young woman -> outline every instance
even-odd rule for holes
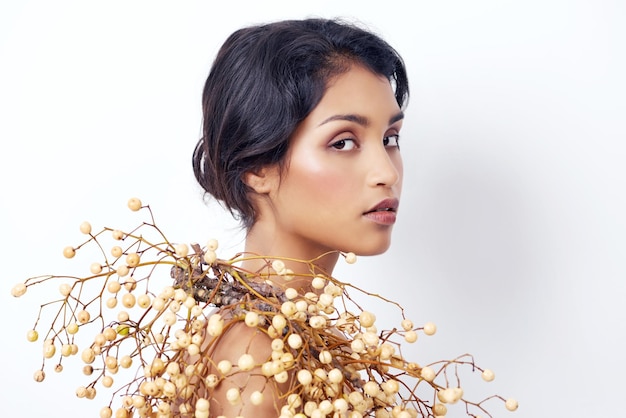
[[[55,372],[63,369],[56,347],[63,357],[79,354],[90,382],[76,390],[77,396],[93,400],[99,383],[112,388],[120,368],[138,367],[130,382],[117,384],[114,399],[121,395],[121,405],[115,411],[115,418],[139,417],[356,418],[405,418],[446,416],[447,404],[462,403],[468,416],[489,414],[482,403],[497,397],[511,410],[517,409],[517,401],[494,395],[477,402],[465,399],[458,371],[463,366],[482,373],[483,380],[493,381],[493,371],[479,368],[469,354],[424,365],[403,358],[400,345],[417,341],[417,330],[431,336],[436,330],[432,323],[417,328],[398,305],[402,318],[391,330],[378,330],[374,316],[348,295],[355,287],[331,277],[340,256],[350,262],[358,255],[376,255],[387,250],[398,211],[402,180],[399,139],[408,92],[406,71],[399,55],[375,34],[341,21],[309,19],[286,21],[244,28],[231,35],[218,53],[207,80],[203,96],[204,130],[192,156],[195,174],[203,189],[240,219],[247,232],[244,252],[230,259],[217,259],[215,240],[204,246],[170,242],[155,224],[150,209],[133,197],[127,204],[132,211],[148,210],[151,220],[128,232],[107,228],[95,233],[86,221],[79,228],[88,237],[84,243],[64,248],[63,255],[70,259],[90,243],[105,260],[91,264],[86,277],[48,275],[30,278],[11,289],[14,296],[23,296],[29,286],[61,278],[61,298],[40,306],[58,308],[43,342],[44,364],[34,374],[35,381],[45,380],[45,359],[56,361]],[[27,338],[36,342],[41,311]],[[101,418],[113,417],[112,401],[100,410]],[[101,286],[95,297],[88,296],[84,286]],[[167,281],[160,292],[156,288],[164,276]],[[174,282],[161,271],[166,268]],[[89,330],[97,332],[89,341]]]
[[[402,181],[402,163],[399,148],[399,139],[408,92],[408,84],[404,64],[397,52],[375,34],[350,24],[334,20],[308,19],[279,22],[241,29],[231,35],[220,50],[208,76],[203,95],[204,133],[193,154],[193,165],[196,177],[203,189],[239,218],[247,231],[245,249],[246,256],[240,267],[254,280],[256,274],[279,287],[287,286],[285,275],[270,273],[264,276],[269,259],[280,258],[291,279],[288,286],[303,294],[314,291],[311,281],[314,274],[331,275],[340,254],[373,255],[387,251],[398,210]],[[241,321],[234,321],[217,339],[208,338],[202,355],[207,356],[208,373],[215,372],[220,361],[236,364],[242,355],[250,354],[257,366],[247,373],[239,373],[224,379],[210,391],[197,385],[210,402],[210,416],[276,417],[287,400],[284,396],[295,383],[295,369],[291,370],[287,381],[271,386],[258,365],[272,356],[272,338],[261,329],[247,326]],[[237,388],[242,402],[228,402],[230,388]],[[262,394],[262,401],[249,401],[254,392]],[[227,322],[232,319],[228,312],[221,312]]]

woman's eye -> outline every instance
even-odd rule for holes
[[[331,144],[331,147],[338,150],[347,151],[351,150],[355,148],[356,148],[356,144],[355,140],[351,139],[342,139]]]
[[[386,147],[394,147],[399,148],[399,135],[392,135],[388,136],[383,137],[383,145]]]

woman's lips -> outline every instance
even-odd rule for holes
[[[367,218],[379,224],[386,225],[391,225],[395,223],[396,219],[396,214],[399,203],[398,199],[394,198],[388,198],[381,201],[372,208],[363,214]]]
[[[365,213],[364,216],[370,220],[376,223],[383,225],[393,225],[396,221],[396,213],[393,211],[387,210],[389,211],[374,211]]]

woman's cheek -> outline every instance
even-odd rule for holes
[[[347,167],[330,164],[323,165],[319,164],[315,165],[309,165],[306,171],[302,173],[302,180],[301,184],[307,184],[302,189],[303,193],[310,193],[315,190],[317,196],[335,200],[334,199],[347,196],[351,190],[355,190],[356,185],[353,179],[354,175],[354,171]]]

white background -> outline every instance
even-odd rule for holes
[[[75,399],[73,388],[87,379],[68,369],[61,376],[49,371],[45,383],[35,384],[31,374],[40,366],[40,347],[24,338],[45,295],[29,294],[17,301],[8,294],[13,284],[35,274],[64,272],[71,265],[60,256],[62,247],[82,241],[77,227],[85,218],[99,228],[134,219],[124,206],[128,197],[137,195],[153,207],[159,223],[173,241],[204,241],[210,237],[220,238],[223,256],[229,256],[242,244],[236,225],[215,205],[206,206],[191,174],[190,155],[200,131],[200,95],[205,76],[217,48],[232,31],[246,24],[306,16],[347,17],[366,23],[398,49],[408,64],[412,93],[401,144],[405,163],[405,189],[392,249],[385,255],[338,268],[337,276],[401,302],[415,322],[436,321],[440,330],[434,338],[421,339],[410,353],[423,362],[471,351],[481,365],[495,369],[498,378],[489,385],[467,375],[467,393],[495,392],[520,399],[520,410],[510,414],[497,402],[490,404],[495,417],[562,417],[621,416],[623,412],[626,299],[626,130],[624,122],[626,111],[626,3],[620,1],[488,0],[367,2],[359,1],[99,2],[4,1],[0,6],[0,226],[3,261],[0,294],[3,316],[1,354],[3,417],[95,417],[105,397],[93,402]],[[379,313],[381,322],[394,327],[397,316]],[[449,417],[465,416],[460,408],[452,408]]]

